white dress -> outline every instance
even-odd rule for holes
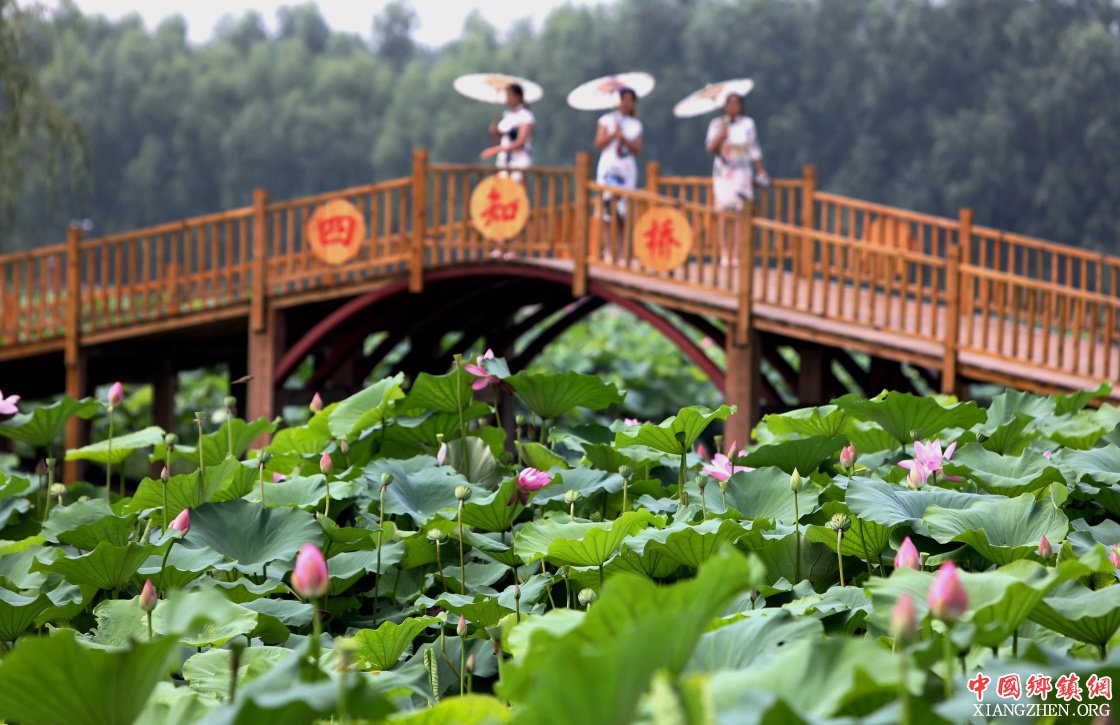
[[[713,162],[713,189],[715,208],[721,211],[741,211],[744,202],[753,200],[753,187],[752,162],[762,160],[762,154],[758,143],[756,127],[752,119],[745,116],[739,116],[729,125],[727,137],[722,144]],[[722,116],[711,120],[705,145],[709,147],[724,126],[728,125],[728,116]]]
[[[527,125],[532,126],[535,122],[535,117],[529,109],[523,105],[513,109],[506,109],[497,125],[501,145],[511,145],[516,139],[521,127]],[[531,140],[521,148],[510,151],[504,151],[497,153],[496,164],[499,169],[523,169],[532,165]],[[520,181],[522,176],[518,171],[510,175],[516,180]]]
[[[636,189],[638,174],[638,167],[635,157],[620,141],[613,141],[601,150],[597,168],[596,182],[601,185],[607,185],[630,189]],[[643,128],[641,121],[636,118],[624,115],[616,111],[602,115],[597,124],[612,135],[621,123],[623,137],[631,142],[642,136]],[[620,216],[625,214],[626,198],[619,198],[617,207]],[[603,194],[604,200],[609,203],[611,195]],[[609,219],[609,206],[604,212],[605,217]]]

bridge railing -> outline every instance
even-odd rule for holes
[[[65,245],[53,245],[26,252],[0,257],[0,346],[37,342],[61,335],[65,322],[67,251]]]

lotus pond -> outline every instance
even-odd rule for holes
[[[1115,643],[1119,622],[1120,408],[1089,405],[1108,389],[1050,397],[1007,391],[989,405],[892,393],[766,417],[744,449],[717,436],[732,410],[691,406],[665,421],[584,423],[586,411],[610,411],[625,394],[594,376],[572,373],[511,376],[502,359],[481,358],[441,376],[422,375],[406,390],[399,375],[325,407],[317,399],[305,425],[200,415],[196,438],[180,441],[158,429],[125,430],[76,451],[56,448],[67,420],[111,417],[121,395],[24,407],[0,423],[0,434],[52,465],[0,474],[0,719],[22,724],[395,722],[404,723],[677,723],[960,722],[1034,713],[1049,722],[1085,722],[1109,712],[1112,678],[1120,675]],[[167,469],[122,493],[116,472],[137,459]],[[63,458],[86,460],[90,483],[57,484]],[[498,391],[505,400],[503,422],[490,403]]]

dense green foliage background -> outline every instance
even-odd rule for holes
[[[182,20],[169,20],[150,32],[135,18],[113,23],[66,6],[51,18],[27,19],[20,51],[48,95],[81,124],[92,152],[93,191],[82,197],[66,196],[52,212],[39,183],[24,184],[19,227],[0,229],[0,242],[9,248],[60,242],[68,218],[91,217],[97,234],[248,203],[253,186],[267,186],[278,199],[407,173],[411,147],[426,146],[439,161],[472,161],[485,143],[491,109],[456,96],[450,81],[464,71],[502,70],[531,76],[547,89],[537,106],[536,159],[545,164],[570,163],[575,151],[592,149],[594,115],[568,110],[563,97],[577,82],[612,70],[645,69],[657,75],[658,88],[641,106],[648,158],[660,159],[667,173],[705,173],[704,120],[678,121],[670,113],[673,102],[704,82],[748,74],[758,83],[748,102],[774,175],[796,175],[804,162],[818,164],[823,188],[936,213],[953,214],[964,204],[975,208],[978,222],[1115,252],[1120,234],[1120,173],[1112,152],[1120,143],[1120,7],[1110,0],[736,0],[621,0],[609,6],[559,8],[539,30],[522,24],[503,36],[479,17],[469,19],[459,40],[435,51],[415,46],[408,33],[415,22],[406,5],[392,6],[365,28],[333,33],[312,4],[283,9],[275,35],[253,14],[230,20],[203,46],[189,45]]]

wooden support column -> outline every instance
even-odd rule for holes
[[[814,201],[817,188],[817,172],[814,165],[808,164],[803,166],[802,177],[800,224],[803,228],[810,230],[817,230]],[[799,267],[803,276],[812,280],[815,260],[813,237],[807,235],[800,238],[801,251]]]
[[[727,421],[725,427],[725,438],[728,442],[737,441],[741,447],[746,447],[750,439],[750,432],[759,415],[760,373],[759,337],[757,331],[751,331],[745,343],[738,342],[733,335],[728,334],[725,347],[727,358],[725,397],[727,403],[736,406],[737,410]]]
[[[797,385],[798,403],[803,407],[820,405],[825,403],[827,398],[826,387],[831,360],[825,347],[809,343],[798,348],[800,362]]]
[[[961,387],[958,376],[959,338],[959,327],[961,312],[961,272],[960,268],[962,247],[969,248],[971,241],[972,219],[972,210],[964,207],[960,212],[960,228],[958,242],[950,245],[947,251],[945,279],[946,297],[944,335],[944,355],[942,364],[941,393],[961,396]]]
[[[659,189],[661,176],[661,166],[660,161],[652,160],[647,163],[646,172],[646,187],[649,192],[655,194],[659,193]]]
[[[82,229],[72,225],[67,232],[66,306],[64,358],[66,394],[71,398],[80,399],[86,395],[87,385],[87,357],[81,346],[81,251]],[[88,436],[88,423],[74,416],[67,423],[64,436],[65,449],[70,450],[83,446]],[[63,481],[68,485],[80,479],[83,472],[83,462],[74,460],[64,462]]]
[[[276,333],[278,314],[269,307],[267,278],[268,262],[268,222],[267,215],[268,193],[265,189],[254,189],[254,226],[253,245],[254,289],[251,308],[248,341],[247,370],[249,375],[246,409],[243,413],[247,421],[260,417],[271,418],[275,413],[275,394],[274,373],[278,347]]]
[[[411,232],[411,242],[412,246],[409,267],[409,290],[413,293],[423,292],[424,280],[423,275],[424,271],[428,210],[428,150],[419,148],[413,150],[413,160],[411,194],[412,203]]]
[[[572,244],[574,267],[572,283],[572,296],[578,299],[586,295],[587,285],[590,229],[588,209],[589,203],[589,192],[588,185],[590,170],[590,155],[584,151],[576,153],[574,173],[575,177],[574,190],[575,195],[574,206],[574,238]],[[597,218],[594,223],[599,224]]]

